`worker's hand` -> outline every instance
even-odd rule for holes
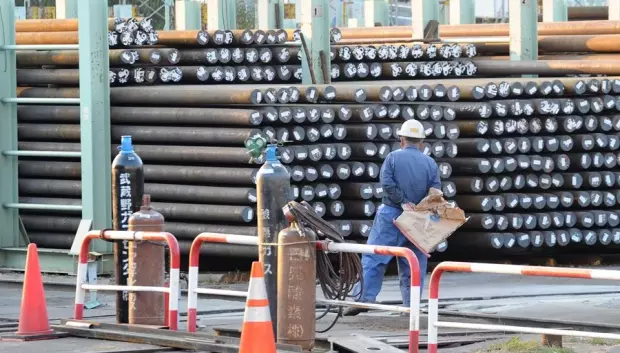
[[[401,205],[402,209],[405,210],[411,209],[411,204],[409,203],[404,203],[402,204]]]

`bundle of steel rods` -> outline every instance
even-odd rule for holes
[[[116,86],[137,84],[142,85],[163,84],[214,84],[299,83],[303,80],[302,63],[303,51],[299,31],[271,30],[194,30],[153,32],[149,19],[110,19],[110,47],[142,45],[152,47],[139,49],[131,48],[110,50],[110,63],[109,78],[110,84]],[[330,34],[332,45],[329,52],[332,63],[327,73],[333,81],[350,81],[384,79],[405,79],[454,76],[473,76],[477,74],[477,65],[469,59],[476,56],[476,46],[469,44],[444,44],[388,43],[380,45],[339,45],[340,31],[334,28]],[[62,51],[18,51],[18,85],[79,85],[79,59],[77,51],[66,50]],[[73,41],[70,37],[77,29],[77,22],[70,20],[38,20],[31,23],[27,20],[17,24],[18,44],[34,43],[63,44]],[[60,39],[58,35],[68,36]]]
[[[38,19],[34,20],[18,20],[15,25],[16,29],[16,44],[21,45],[52,44],[78,44],[79,39],[78,32],[78,21],[75,19],[55,20],[45,19]],[[150,18],[143,18],[139,19],[133,18],[116,18],[108,20],[108,43],[110,48],[136,46],[154,45],[158,43],[158,33],[154,28]]]
[[[219,86],[216,93],[204,86],[144,87],[139,90],[129,87],[111,88],[112,139],[118,143],[122,135],[132,135],[137,152],[145,162],[146,192],[156,201],[153,206],[167,218],[167,229],[181,239],[186,247],[194,236],[203,231],[212,231],[239,234],[255,234],[256,194],[254,180],[259,165],[249,163],[249,156],[243,146],[248,138],[258,133],[270,139],[287,142],[280,150],[281,160],[290,172],[295,199],[309,201],[318,214],[333,223],[346,238],[363,242],[369,234],[374,213],[383,193],[378,180],[381,162],[391,150],[400,148],[395,137],[395,131],[400,121],[414,114],[436,114],[430,105],[412,111],[411,106],[381,103],[388,96],[397,97],[407,92],[386,87],[357,88],[353,85],[278,86],[254,89],[243,86]],[[79,107],[21,105],[18,109],[19,125],[19,148],[23,150],[79,151]],[[81,193],[79,162],[65,161],[44,163],[33,158],[21,158],[20,163],[20,196],[24,202],[78,204]],[[43,246],[70,246],[72,232],[79,222],[79,214],[57,216],[52,213],[23,211],[23,220],[31,238]],[[459,128],[448,121],[442,125],[427,124],[429,137],[425,146],[426,153],[441,157],[456,156]],[[76,88],[19,88],[20,97],[71,97],[79,94]],[[444,193],[448,196],[455,194],[455,185],[447,180],[452,170],[449,162],[441,162]],[[237,256],[256,256],[251,251],[207,247],[215,253],[242,251]],[[407,87],[410,94],[425,87]],[[447,115],[456,113],[450,108],[445,108]]]
[[[493,253],[512,255],[538,248],[573,249],[620,244],[620,77],[565,77],[576,74],[620,74],[620,65],[571,59],[529,62],[525,63],[474,58],[482,47],[456,43],[419,44],[394,37],[369,43],[364,36],[352,38],[350,28],[332,32],[331,67],[325,69],[335,82],[328,85],[301,85],[301,46],[296,42],[299,32],[276,30],[196,31],[160,31],[157,47],[110,49],[112,155],[122,135],[132,135],[136,151],[145,162],[146,192],[154,199],[153,207],[165,216],[168,230],[180,239],[185,252],[194,236],[204,231],[256,235],[256,196],[255,177],[261,162],[251,163],[244,142],[259,133],[272,141],[283,142],[279,155],[290,174],[294,198],[309,202],[320,216],[332,223],[347,240],[365,242],[384,191],[378,179],[384,158],[400,147],[397,131],[404,120],[415,119],[422,121],[427,137],[421,150],[437,161],[444,196],[465,210],[470,220],[446,242],[436,248],[444,257],[464,252],[470,260]],[[77,51],[18,52],[18,97],[79,98],[79,72]],[[20,150],[79,151],[79,107],[19,105],[19,146]],[[20,198],[22,202],[79,205],[81,196],[80,163],[73,160],[50,161],[33,158],[19,158]],[[69,248],[80,219],[79,213],[22,210],[22,219],[31,239],[42,247]],[[208,244],[203,251],[215,255],[256,258],[256,249],[223,244]],[[542,76],[538,79],[510,78],[525,71]],[[540,34],[558,36],[543,25]],[[396,31],[391,26],[374,31]]]

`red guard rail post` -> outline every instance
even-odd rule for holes
[[[565,268],[534,266],[507,265],[480,263],[448,262],[441,262],[434,270],[430,278],[428,324],[428,353],[438,353],[438,328],[453,328],[516,332],[565,336],[576,336],[609,339],[620,339],[620,334],[601,333],[582,331],[513,326],[496,325],[450,322],[439,322],[438,317],[438,303],[440,278],[444,272],[452,272],[483,273],[506,274],[529,276],[554,277],[567,278],[590,279],[620,280],[620,271]]]
[[[158,292],[169,293],[168,314],[168,325],[170,330],[177,330],[179,284],[180,272],[180,249],[176,238],[171,233],[161,232],[105,231],[91,231],[86,235],[81,244],[79,255],[79,261],[77,273],[76,295],[75,299],[74,316],[75,320],[82,320],[83,316],[85,295],[86,290],[115,291],[152,292]],[[169,287],[139,286],[103,285],[92,285],[86,283],[87,266],[90,243],[92,239],[101,238],[108,240],[149,241],[165,241],[169,247],[170,255],[170,279]]]
[[[317,303],[332,305],[352,306],[389,311],[404,312],[409,312],[410,316],[409,325],[409,353],[418,353],[419,349],[420,293],[420,275],[419,264],[414,253],[408,248],[341,243],[337,243],[330,241],[319,241],[315,243],[317,249],[325,251],[398,256],[406,258],[411,268],[411,279],[410,308],[396,306],[333,300],[317,299]],[[198,288],[199,258],[201,244],[208,242],[258,246],[258,237],[250,236],[210,233],[201,233],[194,239],[190,251],[188,285],[188,313],[187,332],[196,332],[198,294],[206,294],[237,297],[247,297],[247,292],[215,289]]]

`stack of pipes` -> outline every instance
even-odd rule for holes
[[[557,77],[534,80],[513,79],[499,71],[482,73],[506,78],[428,80],[428,75],[408,75],[407,68],[421,69],[430,58],[440,63],[440,56],[451,62],[477,54],[472,46],[449,44],[421,45],[398,40],[398,36],[376,45],[357,39],[347,41],[348,30],[342,29],[343,41],[332,44],[332,78],[354,82],[304,86],[277,77],[284,67],[294,79],[299,71],[298,46],[289,43],[296,35],[280,31],[160,31],[158,48],[111,50],[110,63],[120,69],[133,65],[146,69],[172,65],[182,71],[177,85],[161,87],[162,78],[138,88],[124,83],[111,88],[113,155],[121,135],[131,135],[145,164],[146,190],[157,201],[153,206],[167,218],[167,229],[179,238],[185,251],[194,236],[202,231],[255,235],[256,195],[254,179],[260,165],[251,163],[243,143],[256,133],[285,142],[280,158],[289,170],[295,198],[310,202],[315,210],[352,241],[365,242],[383,191],[378,181],[382,161],[391,150],[399,149],[396,132],[402,120],[421,119],[428,135],[423,151],[437,160],[445,197],[454,200],[473,218],[450,239],[451,249],[466,247],[504,249],[562,246],[574,243],[620,243],[617,220],[620,196],[613,189],[620,186],[620,174],[617,170],[619,118],[614,114],[620,107],[614,95],[620,94],[620,77],[594,79]],[[20,150],[79,151],[79,107],[18,106]],[[79,205],[81,192],[79,163],[72,161],[45,162],[32,158],[20,158],[20,197],[23,202]],[[79,98],[77,70],[71,80],[60,81],[47,66],[71,67],[77,63],[77,53],[42,52],[37,54],[17,52],[19,69],[18,96]],[[21,215],[30,237],[42,246],[69,248],[79,221],[79,214],[23,211]],[[255,249],[212,243],[203,249],[209,254],[256,257]],[[249,81],[238,80],[241,65],[231,65],[237,48],[249,73]],[[255,67],[257,82],[271,82],[267,85],[232,85],[250,81]],[[363,80],[359,68],[367,69],[373,80]],[[383,74],[373,77],[372,68],[380,67]],[[546,68],[529,63],[544,76]],[[546,71],[557,76],[575,71]],[[474,64],[471,73],[481,74],[479,64]],[[153,63],[154,53],[167,64]],[[436,251],[445,251],[448,243],[442,243]],[[337,42],[338,33],[332,33],[332,42]],[[384,60],[371,59],[386,54]],[[199,85],[219,83],[216,87]]]
[[[154,207],[166,217],[168,230],[179,238],[186,249],[193,237],[203,231],[255,235],[256,196],[255,177],[259,165],[251,164],[243,144],[248,138],[257,134],[287,142],[280,150],[281,160],[290,172],[294,197],[311,203],[317,213],[327,219],[346,237],[361,242],[368,236],[374,214],[383,191],[378,181],[381,162],[389,152],[399,148],[395,134],[399,121],[419,115],[445,119],[445,123],[425,124],[429,138],[425,146],[425,153],[448,158],[456,156],[457,148],[454,141],[459,135],[459,127],[449,123],[461,107],[437,108],[426,104],[414,106],[400,104],[420,98],[427,102],[447,97],[447,89],[441,85],[413,85],[402,88],[368,85],[362,89],[352,85],[282,86],[251,88],[246,86],[220,85],[215,93],[209,86],[170,86],[162,96],[160,87],[111,87],[112,139],[118,142],[122,135],[132,135],[137,152],[145,162],[146,192],[155,200]],[[19,126],[19,148],[24,150],[79,151],[79,107],[37,106],[20,106],[18,110]],[[38,160],[22,158],[20,162],[20,196],[23,202],[50,204],[78,204],[81,192],[79,163],[66,161],[42,163]],[[24,211],[22,217],[31,238],[42,246],[68,247],[79,221],[78,214],[61,216]],[[77,88],[20,88],[17,95],[21,97],[78,97]],[[207,253],[223,255],[256,256],[254,251],[221,245],[204,248]],[[452,169],[448,160],[440,163],[443,181],[442,187],[447,197],[456,193],[455,184],[447,181]],[[452,87],[453,96],[459,88]],[[445,250],[445,243],[438,250]]]
[[[109,78],[112,85],[171,83],[190,84],[255,83],[298,83],[302,81],[301,55],[302,49],[299,31],[267,30],[164,31],[158,33],[152,30],[149,20],[123,19],[111,19],[109,23],[110,29],[110,47],[137,45],[151,45],[149,49],[111,49],[110,54],[110,65]],[[476,74],[476,66],[469,58],[476,56],[476,48],[471,44],[423,44],[393,43],[378,45],[336,45],[341,38],[339,29],[332,29],[330,39],[333,44],[329,54],[333,63],[328,73],[334,81],[346,81],[383,78],[398,79],[457,76],[472,76]],[[66,50],[53,52],[31,51],[18,52],[18,79],[21,84],[77,85],[79,80],[77,51]],[[16,40],[18,44],[77,44],[77,20],[24,20],[16,22],[17,35]]]
[[[468,114],[457,115],[455,122],[460,129],[460,137],[455,141],[460,155],[450,161],[453,171],[450,180],[456,185],[457,195],[453,198],[471,219],[449,239],[454,248],[495,249],[517,249],[563,247],[574,244],[591,246],[597,244],[603,245],[620,244],[620,131],[620,102],[617,96],[620,92],[620,81],[618,77],[603,78],[530,79],[470,80],[479,103],[472,103]],[[477,256],[486,256],[483,251]]]
[[[572,21],[570,22],[538,23],[538,43],[539,57],[537,62],[509,60],[509,43],[510,39],[508,23],[460,25],[439,25],[439,33],[442,41],[449,43],[474,43],[479,57],[471,60],[477,68],[477,76],[500,77],[529,74],[552,77],[557,76],[581,74],[600,75],[620,75],[620,21]],[[341,45],[352,43],[378,43],[411,42],[411,28],[406,26],[392,26],[390,27],[360,28],[341,28],[342,38]]]

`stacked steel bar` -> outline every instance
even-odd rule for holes
[[[16,21],[16,44],[21,45],[50,44],[78,44],[78,21],[74,19],[56,20],[43,19],[39,20],[20,20]],[[132,18],[125,19],[121,18],[116,18],[108,20],[108,43],[110,47],[122,47],[135,46],[154,45],[158,43],[158,33],[152,25],[150,18],[144,18],[140,19]]]
[[[395,127],[404,117],[415,113],[396,104],[382,105],[383,97],[405,94],[405,90],[355,88],[352,84],[328,86],[286,86],[255,89],[236,86],[219,86],[216,92],[202,86],[177,86],[165,88],[166,95],[158,95],[162,88],[153,85],[137,90],[131,87],[111,88],[112,138],[117,142],[121,135],[132,135],[136,150],[145,162],[146,191],[155,200],[154,207],[166,217],[168,230],[180,238],[185,247],[198,232],[209,231],[254,235],[255,196],[254,177],[259,165],[251,165],[243,145],[247,138],[257,134],[288,142],[281,150],[281,159],[290,171],[295,198],[311,203],[317,212],[352,240],[363,241],[370,231],[371,221],[382,193],[378,180],[380,164],[389,152],[396,149]],[[20,106],[18,110],[20,150],[36,149],[73,151],[79,149],[79,109],[75,107]],[[78,204],[80,195],[79,162],[48,162],[43,166],[35,159],[20,159],[20,196],[26,201],[45,203]],[[80,222],[77,216],[57,218],[53,215],[23,211],[23,219],[31,238],[44,246],[70,246],[70,234]],[[428,143],[427,152],[439,156],[454,156],[457,147],[450,140],[458,137],[458,127],[447,124],[443,129],[436,126]],[[77,89],[19,88],[20,97],[44,96],[77,96]],[[449,163],[442,163],[442,177],[448,177],[451,169]],[[445,181],[444,193],[454,193],[454,184]],[[220,255],[224,250],[218,247],[211,250]],[[250,251],[238,256],[255,256]],[[369,99],[377,103],[366,104]]]
[[[511,80],[488,82],[485,87],[472,87],[478,101],[470,106],[476,113],[467,117],[457,115],[456,124],[461,127],[461,136],[456,142],[460,155],[451,160],[454,175],[450,180],[456,184],[457,195],[454,199],[467,213],[471,220],[449,240],[454,247],[471,247],[479,249],[562,247],[573,244],[599,245],[620,244],[620,170],[617,165],[620,161],[620,116],[616,115],[620,109],[616,95],[620,92],[620,81],[616,78],[564,78],[560,80]]]
[[[112,137],[116,143],[122,134],[132,135],[146,166],[147,191],[158,203],[154,205],[169,220],[169,230],[180,238],[186,250],[191,238],[202,231],[255,234],[255,173],[260,165],[250,164],[243,143],[256,133],[285,142],[280,158],[290,171],[295,198],[310,202],[315,210],[352,241],[366,241],[382,192],[378,177],[383,158],[398,146],[395,134],[402,120],[421,119],[428,135],[423,151],[439,161],[444,196],[457,202],[471,217],[467,225],[450,239],[451,248],[471,247],[501,249],[620,242],[618,218],[618,134],[620,122],[614,112],[619,110],[615,95],[620,93],[619,77],[591,79],[558,77],[536,80],[502,78],[429,80],[427,76],[443,76],[444,61],[456,62],[475,53],[470,45],[419,45],[395,38],[379,43],[366,43],[362,40],[335,43],[331,49],[333,78],[357,82],[310,86],[292,85],[299,73],[299,47],[286,42],[291,34],[281,31],[172,31],[159,34],[160,48],[111,50],[110,61],[117,85],[125,84],[118,77],[136,77],[134,69],[177,71],[176,79],[162,80],[162,71],[156,71],[158,77],[145,87],[112,87],[111,94]],[[20,149],[73,151],[79,149],[79,109],[71,107],[19,106]],[[68,88],[18,87],[21,97],[78,97],[76,52],[18,53],[18,85],[31,87],[54,85]],[[20,196],[27,202],[80,204],[79,162],[63,161],[52,163],[23,158],[20,162]],[[69,247],[80,215],[22,212],[29,235],[43,246]],[[581,69],[574,64],[552,68],[545,62],[527,63],[531,74],[552,75],[578,73],[615,73],[615,64],[594,66],[583,60]],[[519,73],[524,67],[478,61],[471,71],[491,77]],[[255,257],[255,251],[231,246],[209,245],[207,253]],[[425,80],[393,80],[413,77],[414,67]],[[175,81],[180,84],[164,88],[157,85]],[[215,87],[200,87],[202,83],[220,84]],[[255,85],[221,85],[250,82]],[[59,66],[55,71],[42,66]]]
[[[550,77],[570,74],[611,75],[620,75],[618,30],[619,21],[573,21],[569,22],[540,23],[538,27],[538,39],[539,61],[509,61],[509,29],[507,23],[466,25],[440,25],[441,39],[448,43],[475,43],[476,49],[480,57],[470,61],[476,66],[478,75],[492,77],[531,74]],[[343,46],[352,43],[381,44],[398,42],[411,43],[411,28],[404,26],[393,26],[389,27],[359,28],[341,28]]]

